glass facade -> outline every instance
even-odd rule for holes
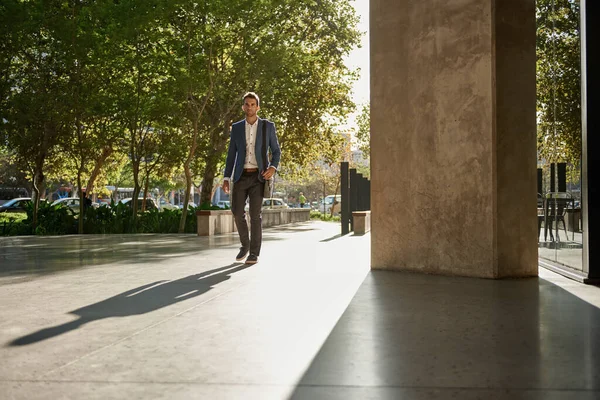
[[[537,97],[538,149],[538,238],[540,259],[583,273],[583,250],[584,246],[583,229],[582,182],[581,57],[580,2],[573,0],[537,0],[536,5],[537,31]]]

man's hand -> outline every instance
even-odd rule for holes
[[[266,180],[270,180],[272,178],[276,171],[276,168],[272,166],[270,166],[266,171],[262,173],[262,177]]]
[[[225,194],[229,194],[230,190],[230,187],[229,180],[225,180],[223,183],[222,188]]]

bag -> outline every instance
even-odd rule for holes
[[[266,149],[266,127],[267,123],[266,120],[263,120],[262,129],[262,144],[263,166],[263,171],[267,170],[267,160],[268,155]],[[275,174],[271,179],[265,180],[263,194],[263,198],[272,198],[274,187],[274,182]]]

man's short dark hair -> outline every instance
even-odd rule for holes
[[[243,101],[244,103],[247,98],[252,98],[256,100],[257,104],[257,106],[260,106],[260,101],[259,97],[256,93],[252,92],[248,92],[244,94],[243,99]]]

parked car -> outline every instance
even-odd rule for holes
[[[80,202],[80,198],[74,197],[65,197],[67,198],[63,198],[55,200],[52,204],[53,205],[62,205],[67,207],[72,211],[75,213],[79,213]],[[99,203],[92,202],[91,205],[95,208],[99,207]]]
[[[332,206],[334,209],[333,214],[338,215],[341,210],[341,195],[327,195],[322,203],[319,211],[323,212],[330,215]]]
[[[218,201],[216,205],[220,208],[224,209],[229,208],[231,208],[230,201]]]
[[[158,210],[159,208],[156,202],[153,198],[146,198],[146,211],[153,210]],[[127,205],[131,207],[133,203],[132,202],[132,198],[128,198],[124,199],[121,199],[119,202]],[[138,198],[137,201],[137,205],[138,211],[142,209],[142,206],[143,198]]]
[[[192,209],[197,207],[196,203],[192,202],[189,202],[188,205],[188,209]],[[183,202],[178,205],[179,210],[180,209],[184,208],[183,207]]]
[[[20,198],[16,198],[12,199],[0,206],[0,213],[18,213],[16,212],[22,213],[26,212],[26,207],[27,203],[31,201],[31,197],[22,197]]]
[[[98,203],[99,207],[101,207],[110,206],[112,202],[112,199],[107,199],[103,198],[105,199],[98,199]]]
[[[286,209],[290,207],[280,198],[265,198],[264,200],[263,198],[262,208],[265,209]],[[244,209],[249,210],[249,206],[247,203]]]
[[[4,187],[0,187],[0,205],[4,204],[11,200],[19,198],[26,198],[30,197],[30,193],[24,188],[20,187],[8,187],[2,186]]]
[[[263,200],[263,205],[262,203],[263,208],[272,209],[286,209],[290,207],[280,198],[267,198]]]
[[[164,197],[161,197],[159,202],[160,208],[160,209],[164,209],[175,210],[179,208],[178,206],[174,205],[166,200]]]

